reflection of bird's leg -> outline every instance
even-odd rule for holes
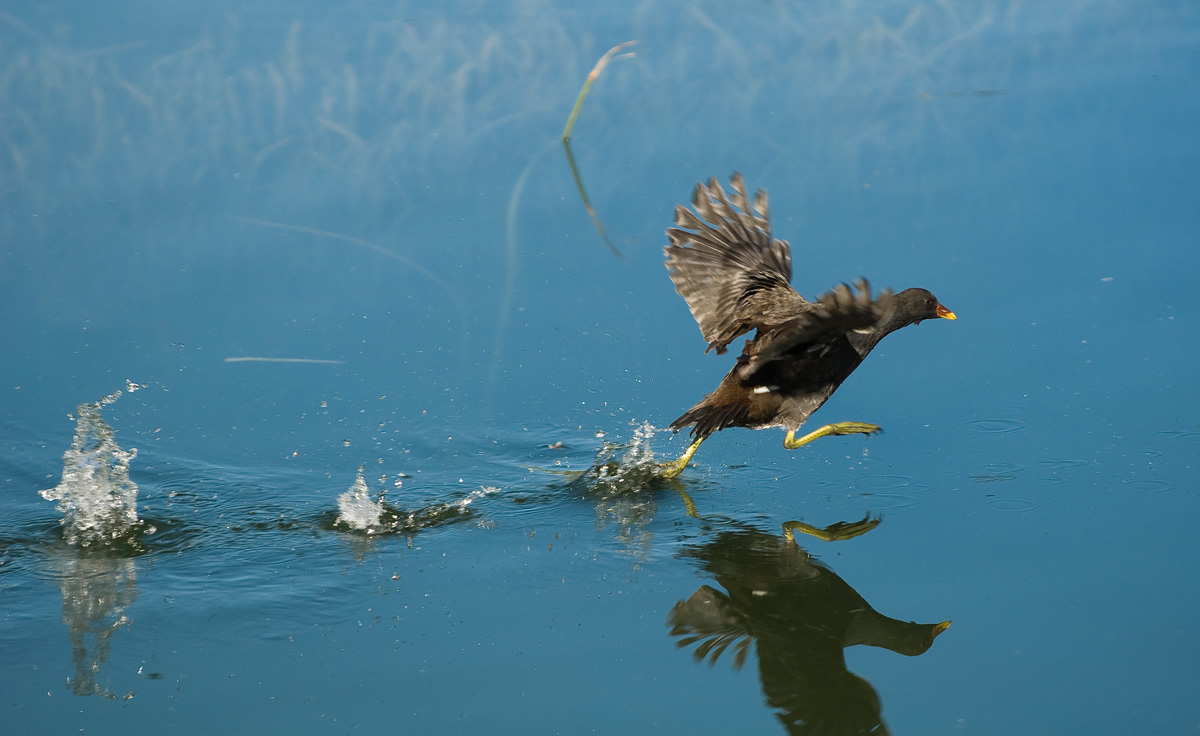
[[[679,475],[688,464],[705,437],[701,436],[696,439],[678,459],[670,462],[660,464],[660,475],[664,478],[673,478]]]
[[[822,537],[821,530],[797,520],[783,522],[782,526],[783,534],[785,541],[790,544],[795,544],[794,533],[797,531],[814,536],[821,540]]]
[[[785,448],[790,450],[798,448],[818,438],[829,435],[845,435],[858,433],[869,435],[882,431],[880,427],[873,424],[857,422],[840,422],[823,426],[795,440],[795,429],[789,429],[783,443]],[[685,453],[685,457],[689,457],[694,447],[689,449],[689,453]]]
[[[784,539],[789,543],[795,543],[794,532],[798,531],[828,542],[845,540],[865,534],[881,523],[882,517],[871,518],[869,514],[861,520],[856,522],[838,522],[822,529],[814,527],[801,521],[787,521],[782,524]]]
[[[689,516],[699,519],[700,517],[694,502],[690,495],[686,490],[681,487],[676,487],[675,490],[680,496],[685,506],[685,509]]]

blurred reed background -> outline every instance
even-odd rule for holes
[[[422,203],[421,185],[469,187],[472,175],[537,152],[560,128],[586,72],[605,49],[620,40],[639,39],[637,58],[603,79],[603,92],[592,97],[576,134],[580,156],[620,147],[630,130],[673,130],[681,146],[697,146],[716,137],[750,137],[761,152],[787,152],[798,169],[857,182],[907,156],[929,156],[908,147],[936,128],[943,156],[972,155],[963,139],[993,111],[987,104],[964,105],[954,98],[1000,96],[1015,66],[1091,64],[1104,49],[1004,47],[1004,35],[1030,10],[1014,3],[818,3],[683,4],[650,0],[636,5],[585,10],[537,0],[505,4],[457,3],[453,9],[414,4],[351,5],[324,13],[296,7],[303,18],[270,17],[257,5],[213,7],[201,31],[165,37],[133,32],[113,46],[93,47],[87,23],[69,24],[70,10],[59,7],[57,24],[0,11],[0,195],[7,209],[37,212],[96,197],[110,204],[110,212],[152,210],[173,199],[209,203],[270,219],[301,198],[319,209],[353,208],[384,226],[410,204]],[[628,160],[646,163],[672,155],[661,143],[652,151],[623,151]],[[514,129],[528,130],[523,150],[496,149]],[[808,160],[795,160],[791,137],[803,137]],[[313,180],[324,182],[319,200],[312,202]],[[361,23],[346,23],[349,11],[362,15]],[[1060,5],[1054,17],[1076,17]]]

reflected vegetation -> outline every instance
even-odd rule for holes
[[[887,733],[879,696],[869,681],[847,670],[843,648],[860,644],[888,649],[911,657],[924,653],[951,622],[920,624],[892,618],[875,611],[864,598],[830,568],[815,559],[792,538],[790,531],[814,529],[798,522],[788,522],[789,532],[779,536],[749,526],[730,524],[717,528],[708,540],[684,549],[682,556],[695,560],[724,590],[705,585],[672,608],[667,620],[679,647],[692,647],[694,659],[714,664],[728,650],[735,668],[742,667],[755,643],[761,684],[767,702],[790,734],[846,734]],[[869,531],[879,521],[870,519],[833,525],[816,536],[837,538],[839,530]]]
[[[512,130],[535,131],[521,152],[533,155],[538,129],[557,130],[603,47],[573,25],[573,13],[558,13],[537,3],[520,3],[501,13],[446,13],[408,5],[346,30],[342,13],[326,19],[280,18],[266,33],[243,19],[255,5],[221,12],[192,37],[138,38],[97,49],[86,27],[44,24],[37,13],[0,12],[0,94],[7,102],[0,116],[0,190],[33,211],[53,209],[81,188],[121,198],[115,205],[144,211],[173,190],[189,190],[246,212],[285,211],[299,184],[324,180],[326,194],[352,203],[358,215],[394,219],[398,200],[415,201],[419,189],[396,188],[396,181],[477,171],[511,143]],[[860,181],[888,168],[900,151],[914,150],[930,128],[938,132],[939,147],[972,157],[964,132],[987,122],[1006,91],[1020,52],[1010,49],[999,65],[983,39],[1010,31],[1027,13],[1007,3],[985,2],[970,6],[886,3],[861,11],[822,4],[762,3],[747,13],[724,7],[648,2],[624,20],[625,29],[645,46],[628,74],[612,75],[606,99],[624,102],[616,111],[592,109],[582,122],[601,144],[647,121],[680,129],[699,116],[741,132],[765,113],[796,116],[786,131],[760,124],[761,147],[785,150],[783,137],[800,128],[812,142],[805,167]],[[978,62],[992,63],[987,87],[964,87],[956,68]],[[1077,0],[1059,11],[1064,19],[1088,3]],[[709,111],[714,92],[722,99],[723,116]],[[790,114],[780,103],[784,89],[797,106]],[[116,193],[107,184],[115,179],[125,183]],[[615,113],[630,127],[616,130]]]

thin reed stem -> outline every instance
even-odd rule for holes
[[[622,255],[609,238],[603,225],[589,199],[571,149],[570,142],[571,135],[584,101],[587,97],[594,82],[612,59],[635,57],[635,52],[618,53],[623,49],[637,43],[635,40],[621,43],[613,47],[602,56],[588,75],[572,109],[561,137],[569,166],[582,201],[600,237],[612,253],[620,258]]]

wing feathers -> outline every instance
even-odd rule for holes
[[[791,274],[790,248],[785,241],[773,240],[770,233],[768,197],[762,189],[758,190],[751,206],[742,176],[736,172],[731,179],[732,194],[727,195],[715,178],[696,186],[692,199],[693,212],[682,206],[676,207],[675,226],[667,231],[671,244],[665,248],[666,264],[677,291],[686,301],[711,349],[723,354],[732,340],[785,312],[790,316],[808,304],[789,285]]]

